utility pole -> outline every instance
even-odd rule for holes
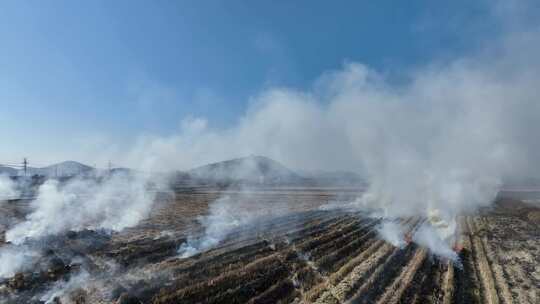
[[[28,175],[27,174],[27,168],[28,162],[26,157],[25,159],[24,157],[23,162],[24,176]]]

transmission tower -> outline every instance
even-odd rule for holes
[[[23,162],[24,175],[25,177],[27,174],[27,168],[28,162],[26,157],[25,159],[24,157]]]

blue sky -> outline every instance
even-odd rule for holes
[[[407,71],[423,65],[455,58],[481,47],[483,42],[497,35],[500,29],[486,1],[197,1],[1,1],[0,6],[0,139],[4,144],[0,156],[0,163],[17,161],[25,155],[39,165],[65,158],[78,158],[73,152],[78,145],[84,150],[83,142],[109,140],[128,144],[142,134],[170,135],[178,131],[182,119],[189,117],[206,117],[213,128],[225,128],[235,123],[245,112],[251,98],[266,88],[279,86],[303,89],[310,86],[325,71],[338,69],[347,61],[361,62],[379,71],[395,82],[407,81]]]

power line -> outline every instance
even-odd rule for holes
[[[19,164],[2,163],[1,163],[0,162],[0,166],[7,167],[23,167],[23,165]]]
[[[0,166],[7,167],[13,167],[20,168],[24,168],[24,160],[23,158],[23,162],[4,162],[0,163]],[[48,165],[42,163],[38,163],[32,162],[34,168],[38,168],[45,167]],[[28,160],[28,158],[26,158],[27,162],[27,168],[30,169],[30,163]]]

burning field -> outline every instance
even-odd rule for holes
[[[0,280],[0,303],[317,303],[538,303],[540,288],[540,209],[531,204],[500,197],[493,206],[457,218],[458,233],[454,235],[456,258],[433,253],[432,246],[421,246],[416,237],[428,223],[428,219],[415,216],[388,220],[345,206],[359,194],[349,189],[288,188],[251,191],[225,191],[208,188],[178,189],[173,193],[158,193],[148,217],[137,225],[117,232],[103,229],[69,230],[15,246],[2,237],[2,265],[5,277]],[[14,219],[12,223],[2,223],[2,236],[17,222],[22,222],[29,211],[29,201],[16,200],[2,203],[2,214]],[[402,243],[393,244],[381,236],[381,228],[389,224],[399,227]],[[6,263],[23,263],[22,267],[13,273],[6,274]]]
[[[216,303],[535,303],[540,303],[540,26],[540,1],[497,0],[444,4],[375,5],[366,0],[358,7],[317,3],[308,6],[270,1],[264,6],[224,1],[179,3],[134,3],[67,5],[3,7],[0,82],[0,141],[4,143],[0,153],[0,303],[68,304],[99,303],[129,304]]]

